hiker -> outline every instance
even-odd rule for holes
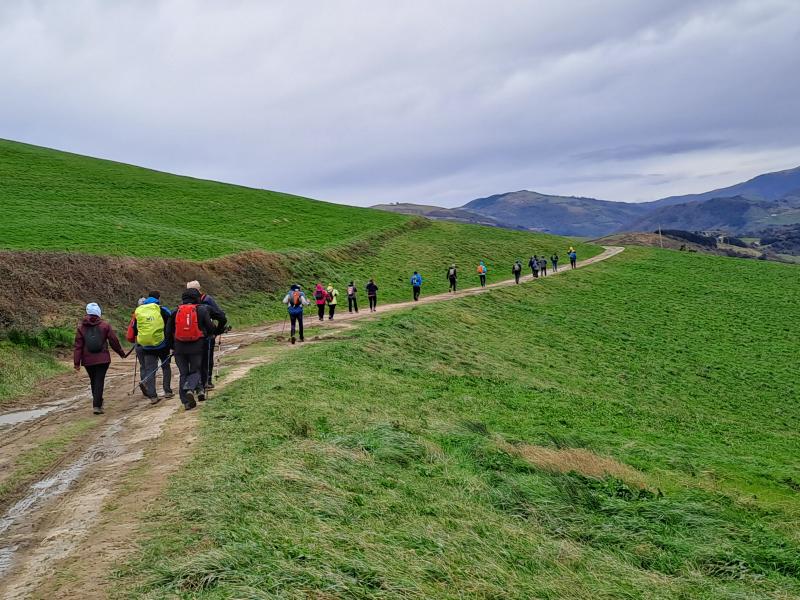
[[[338,301],[338,297],[339,293],[337,289],[336,290],[332,284],[327,287],[327,300],[329,312],[329,320],[333,320],[335,311]]]
[[[378,286],[375,284],[373,279],[370,279],[366,287],[370,311],[371,312],[376,312],[377,304],[377,296]]]
[[[555,253],[551,256],[550,260],[552,265],[553,273],[557,272],[558,268],[558,264],[559,258],[557,253]]]
[[[481,288],[486,286],[486,277],[487,269],[485,264],[482,259],[477,267],[477,272],[479,276]]]
[[[169,310],[159,304],[160,295],[159,291],[152,291],[141,305],[135,310],[132,324],[133,332],[141,357],[141,369],[139,386],[144,396],[150,400],[151,404],[157,404],[160,400],[156,391],[156,372],[162,367],[162,383],[165,397],[172,397],[171,384],[170,353],[164,333],[165,328],[171,314]]]
[[[299,284],[293,284],[284,298],[283,303],[287,305],[289,317],[291,322],[290,337],[292,344],[295,344],[295,337],[296,325],[298,326],[300,342],[304,342],[303,321],[303,307],[310,304]]]
[[[122,359],[126,357],[118,338],[110,324],[101,318],[102,312],[100,306],[93,302],[86,305],[86,314],[77,328],[74,342],[73,359],[75,371],[79,371],[82,364],[90,378],[93,407],[93,411],[95,415],[103,414],[104,390],[105,379],[111,360],[109,345]]]
[[[539,268],[539,264],[537,255],[533,255],[529,261],[529,265],[532,271],[532,275],[534,279],[538,277]]]
[[[546,257],[542,256],[539,261],[540,270],[541,274],[543,277],[547,276],[547,261]]]
[[[413,299],[415,302],[419,300],[420,293],[423,280],[420,274],[416,271],[414,271],[410,279],[411,287],[412,285]]]
[[[203,292],[200,283],[196,280],[187,283],[187,289],[196,289],[200,294],[200,303],[209,307],[209,318],[216,323],[216,327],[209,331],[205,338],[206,347],[203,356],[203,361],[201,367],[201,382],[205,389],[214,389],[214,385],[212,381],[214,362],[214,351],[216,343],[216,336],[224,332],[227,321],[226,313],[219,306],[213,297]]]
[[[348,313],[354,313],[352,312],[358,313],[357,294],[357,288],[352,280],[347,287],[348,307]]]
[[[520,260],[518,258],[512,267],[512,273],[515,279],[515,283],[519,285],[521,273],[522,267]]]
[[[165,330],[165,335],[168,345],[173,351],[175,362],[180,374],[179,383],[179,397],[186,411],[196,408],[197,401],[205,401],[205,387],[202,381],[202,372],[203,358],[208,352],[208,338],[214,335],[215,325],[211,317],[211,306],[202,303],[202,296],[198,288],[190,287],[183,292],[180,304],[170,317]]]
[[[317,306],[318,312],[318,317],[319,321],[324,321],[325,310],[327,299],[327,293],[325,289],[321,283],[318,283],[315,288],[314,295],[315,302]]]
[[[571,268],[574,269],[576,268],[577,259],[577,255],[576,251],[572,248],[570,248],[569,257]]]
[[[131,316],[126,333],[126,340],[130,343],[134,345],[134,350],[138,364],[139,370],[143,373],[145,368],[144,363],[144,357],[141,346],[136,341],[136,335],[134,326],[135,324],[135,309]],[[143,305],[147,297],[140,297],[137,302],[137,307]]]
[[[449,290],[455,294],[457,286],[457,269],[455,264],[452,264],[447,272],[447,277],[449,281]]]

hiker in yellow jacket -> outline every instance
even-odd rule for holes
[[[337,289],[336,290],[332,284],[327,287],[327,300],[329,311],[329,320],[333,320],[336,307],[338,301],[338,297],[339,293]]]

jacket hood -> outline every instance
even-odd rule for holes
[[[88,327],[96,326],[102,322],[102,318],[95,315],[90,315],[88,314],[83,317],[82,324]]]
[[[182,293],[181,300],[183,304],[197,304],[200,302],[201,296],[199,291],[195,289],[187,289]]]
[[[323,288],[322,284],[317,284],[316,286],[316,290],[324,291],[324,286]]]
[[[142,304],[158,304],[159,302],[159,300],[153,297],[147,297]]]

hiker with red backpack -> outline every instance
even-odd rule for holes
[[[213,297],[203,292],[199,281],[195,280],[187,283],[187,289],[196,289],[200,294],[200,303],[209,307],[209,316],[216,324],[212,331],[206,336],[205,341],[206,346],[201,367],[201,381],[205,389],[214,389],[214,385],[212,380],[214,363],[214,352],[216,344],[216,337],[226,331],[227,319],[225,312],[219,306]]]
[[[90,378],[93,407],[93,411],[95,415],[103,414],[103,399],[105,379],[111,360],[109,346],[123,359],[127,357],[115,332],[109,323],[101,318],[101,307],[93,302],[86,305],[86,314],[77,328],[74,342],[73,359],[75,371],[79,371],[82,364]]]
[[[291,321],[290,338],[292,344],[295,344],[295,337],[296,325],[299,330],[299,336],[300,342],[304,342],[303,321],[303,307],[309,305],[310,303],[303,292],[300,285],[294,283],[284,298],[283,303],[287,305],[289,317]]]
[[[357,293],[357,289],[353,281],[351,281],[347,288],[348,308],[348,312],[351,313],[353,312],[358,313]]]
[[[477,267],[477,272],[479,276],[481,288],[486,286],[486,281],[487,267],[482,259]]]
[[[317,306],[318,312],[318,317],[319,321],[324,321],[325,311],[326,304],[328,299],[328,295],[325,289],[321,283],[317,283],[314,293],[314,299]]]
[[[186,411],[196,407],[196,400],[205,401],[205,387],[202,382],[201,373],[203,358],[208,348],[207,339],[215,333],[215,325],[211,318],[211,310],[209,306],[201,303],[201,292],[194,288],[190,288],[183,291],[181,303],[172,314],[165,329],[165,337],[169,346],[173,351],[176,364],[180,373],[179,388],[180,399]]]

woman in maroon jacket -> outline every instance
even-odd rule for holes
[[[86,314],[77,329],[75,340],[73,357],[75,371],[80,370],[80,365],[84,366],[90,378],[93,403],[93,414],[103,414],[103,395],[105,378],[111,359],[108,345],[122,358],[126,357],[116,334],[108,322],[101,319],[101,309],[97,303],[89,303],[86,307]]]

